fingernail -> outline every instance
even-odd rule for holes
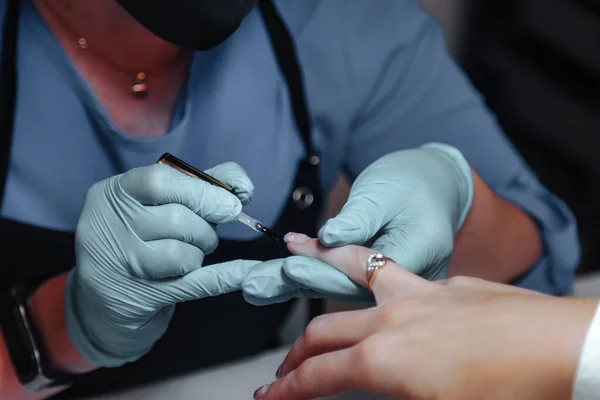
[[[295,233],[289,233],[285,235],[284,240],[287,243],[303,244],[311,240],[311,238],[303,234]]]
[[[284,364],[280,365],[276,373],[276,377],[277,379],[281,378],[283,365]]]
[[[271,385],[264,385],[255,391],[253,398],[256,400],[260,399],[265,396],[270,386]]]

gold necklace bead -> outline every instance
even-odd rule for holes
[[[134,85],[133,84],[132,89],[136,97],[143,97],[147,96],[148,88],[146,83],[138,83]]]
[[[138,72],[136,75],[136,84],[134,84],[132,88],[134,93],[137,98],[141,98],[146,97],[148,91],[148,87],[146,82],[147,76],[145,72]]]
[[[132,86],[132,90],[135,96],[139,98],[143,98],[147,96],[148,90],[148,86],[146,82],[147,78],[147,74],[143,71],[137,72],[135,79],[137,83]],[[80,37],[77,42],[81,49],[88,49],[88,40],[84,37]]]
[[[78,45],[79,43],[80,48],[85,49],[89,48],[88,47],[88,42],[86,38],[82,37],[81,36],[78,40]]]

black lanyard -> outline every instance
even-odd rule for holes
[[[20,0],[9,0],[4,21],[0,81],[0,210],[2,206],[6,187],[14,129],[17,87],[17,45],[19,22]],[[312,145],[311,134],[311,120],[304,92],[304,84],[294,42],[288,29],[271,0],[262,0],[259,6],[265,22],[277,59],[280,69],[286,80],[288,87],[296,124],[299,130],[306,149],[308,161],[318,155]],[[316,162],[309,162],[316,168]]]

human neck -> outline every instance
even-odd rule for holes
[[[80,37],[86,38],[90,50],[100,58],[125,70],[144,70],[156,68],[169,63],[177,58],[181,54],[182,48],[167,42],[147,30],[132,17],[114,0],[33,0],[34,4],[42,17],[53,31],[64,39],[69,41],[69,35],[75,44]]]

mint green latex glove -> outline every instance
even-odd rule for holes
[[[256,306],[262,306],[286,302],[294,298],[323,298],[335,301],[369,305],[374,303],[374,298],[371,292],[354,282],[344,274],[330,265],[311,258],[299,256],[293,256],[288,258],[268,261],[263,263],[258,263],[254,261],[243,261],[249,270],[242,283],[242,289],[245,300],[249,303]]]
[[[115,367],[138,359],[149,351],[166,330],[177,303],[239,290],[243,277],[251,265],[243,262],[233,262],[201,268],[205,254],[211,253],[219,245],[214,225],[235,221],[242,210],[242,204],[250,201],[254,186],[241,167],[232,163],[225,163],[206,172],[234,188],[238,196],[160,164],[138,168],[95,184],[87,193],[76,231],[75,245],[77,265],[69,274],[65,291],[65,313],[67,330],[73,343],[84,357],[102,367]]]
[[[336,247],[352,244],[370,247],[382,253],[413,273],[430,280],[444,279],[447,275],[455,236],[469,213],[473,197],[473,183],[470,167],[460,152],[449,145],[431,143],[416,149],[393,152],[380,158],[363,171],[352,186],[349,198],[339,215],[328,221],[319,233],[319,240],[325,247]],[[370,293],[357,285],[336,269],[318,261],[303,257],[293,257],[289,259],[256,266],[246,277],[242,286],[246,300],[255,305],[264,305],[288,300],[296,296],[319,297],[342,301],[363,302],[372,300]]]
[[[454,238],[464,222],[471,208],[474,190],[471,169],[464,157],[456,148],[444,144],[432,143],[416,149],[393,152],[379,159],[362,172],[352,186],[348,201],[336,217],[328,221],[318,234],[320,242],[327,247],[337,247],[350,244],[368,246],[381,252],[411,272],[430,280],[439,280],[447,277],[450,258],[454,247]]]

